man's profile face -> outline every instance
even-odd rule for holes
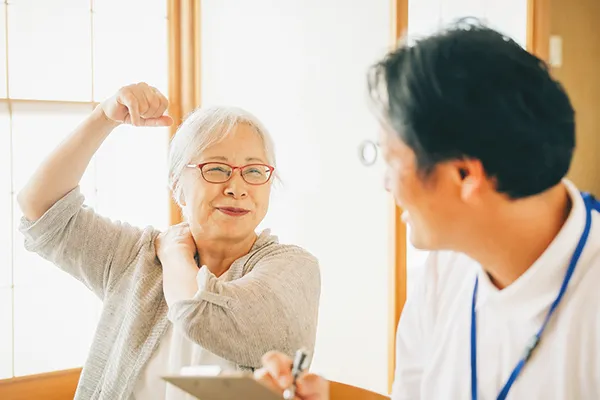
[[[388,127],[384,127],[380,133],[380,143],[382,154],[386,164],[385,187],[393,196],[397,205],[403,210],[402,220],[410,226],[410,241],[415,248],[426,250],[441,250],[450,248],[452,231],[457,217],[457,206],[460,201],[460,189],[453,178],[453,165],[449,163],[439,163],[429,174],[419,171],[417,167],[417,160],[415,152],[400,139],[399,135]]]

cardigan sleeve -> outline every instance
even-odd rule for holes
[[[114,222],[97,214],[94,210],[84,205],[84,197],[77,187],[60,199],[41,217],[34,222],[22,217],[19,229],[24,236],[25,248],[45,258],[83,283],[101,299],[105,297],[106,291],[113,286],[142,246],[142,230],[120,222]]]
[[[193,299],[175,302],[169,310],[169,319],[181,329],[189,339],[217,355],[243,367],[256,368],[261,366],[261,357],[270,350],[277,350],[291,356],[299,348],[304,348],[312,353],[315,343],[320,291],[320,274],[317,260],[307,252],[297,247],[276,245],[277,250],[261,258],[250,272],[239,279],[227,282],[220,280],[202,266],[197,277],[199,290]]]

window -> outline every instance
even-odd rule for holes
[[[81,284],[46,261],[24,249],[22,236],[18,231],[20,212],[14,198],[44,157],[101,101],[126,84],[145,81],[167,94],[168,70],[167,25],[167,0],[0,0],[0,132],[0,379],[77,367],[82,365],[86,357],[100,312],[100,301]],[[86,202],[101,214],[142,227],[150,224],[162,230],[169,224],[169,194],[167,186],[167,160],[168,128],[143,129],[124,126],[114,131],[94,158],[81,183]]]

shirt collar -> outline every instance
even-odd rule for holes
[[[569,261],[573,254],[584,228],[586,215],[585,205],[580,193],[573,183],[565,179],[563,183],[567,189],[572,201],[572,208],[568,217],[562,228],[546,250],[515,282],[502,290],[498,290],[491,281],[487,273],[480,268],[478,272],[479,284],[477,309],[487,304],[495,309],[505,309],[511,314],[518,314],[537,315],[545,311],[550,303],[555,299],[564,278]]]

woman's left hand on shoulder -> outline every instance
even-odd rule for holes
[[[191,299],[198,290],[195,278],[198,271],[199,270],[195,260],[195,256],[197,249],[189,227],[187,223],[182,223],[177,225],[172,226],[158,236],[155,241],[156,254],[162,264],[163,274],[163,290],[166,301],[169,306],[178,301]]]
[[[155,240],[156,255],[163,264],[170,259],[190,258],[193,259],[197,251],[195,243],[188,224],[186,223],[181,223],[170,227],[165,231],[160,233]]]

